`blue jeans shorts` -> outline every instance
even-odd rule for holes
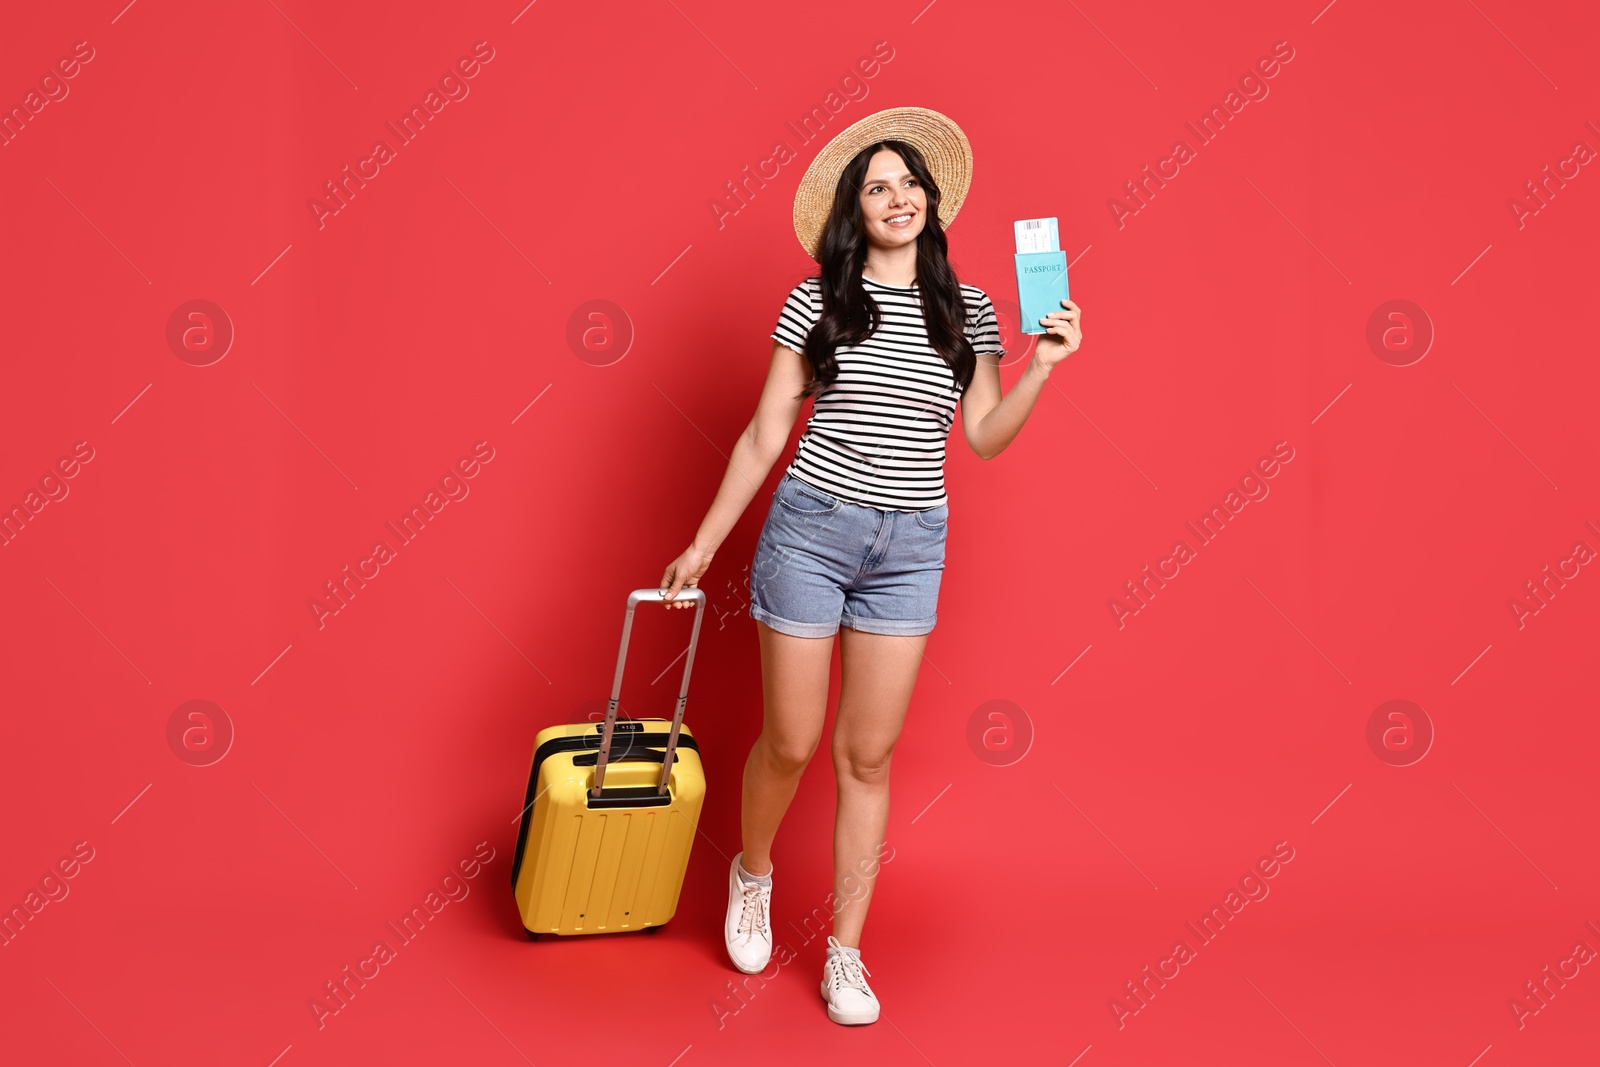
[[[944,565],[948,504],[921,511],[887,511],[842,500],[786,473],[778,484],[750,568],[750,615],[781,633],[802,637],[830,637],[842,626],[870,633],[907,636],[928,634],[935,626],[938,593]]]

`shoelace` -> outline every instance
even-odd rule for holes
[[[758,932],[763,934],[767,933],[767,910],[764,887],[760,885],[742,884],[743,902],[739,927],[739,932],[752,936]]]
[[[841,952],[833,955],[830,960],[834,965],[832,972],[832,987],[838,989],[842,985],[854,988],[869,996],[873,995],[862,976],[862,971],[870,976],[870,972],[860,958],[851,953]]]

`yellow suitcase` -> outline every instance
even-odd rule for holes
[[[537,733],[512,873],[515,897],[527,936],[589,934],[660,928],[675,913],[703,801],[705,782],[697,742],[682,720],[706,599],[702,590],[683,587],[676,599],[695,602],[693,627],[673,719],[616,719],[634,612],[641,601],[663,602],[661,589],[637,589],[629,595],[612,690],[604,722],[552,726]]]

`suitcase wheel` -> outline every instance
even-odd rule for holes
[[[649,934],[656,934],[662,929],[665,924],[648,926],[644,930]]]
[[[541,935],[535,931],[524,930],[529,941],[537,941]]]

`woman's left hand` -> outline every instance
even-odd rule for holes
[[[1047,328],[1045,333],[1040,335],[1035,347],[1033,357],[1048,371],[1078,349],[1082,342],[1081,312],[1078,306],[1070,300],[1062,300],[1063,310],[1053,312],[1041,318],[1040,324]]]

